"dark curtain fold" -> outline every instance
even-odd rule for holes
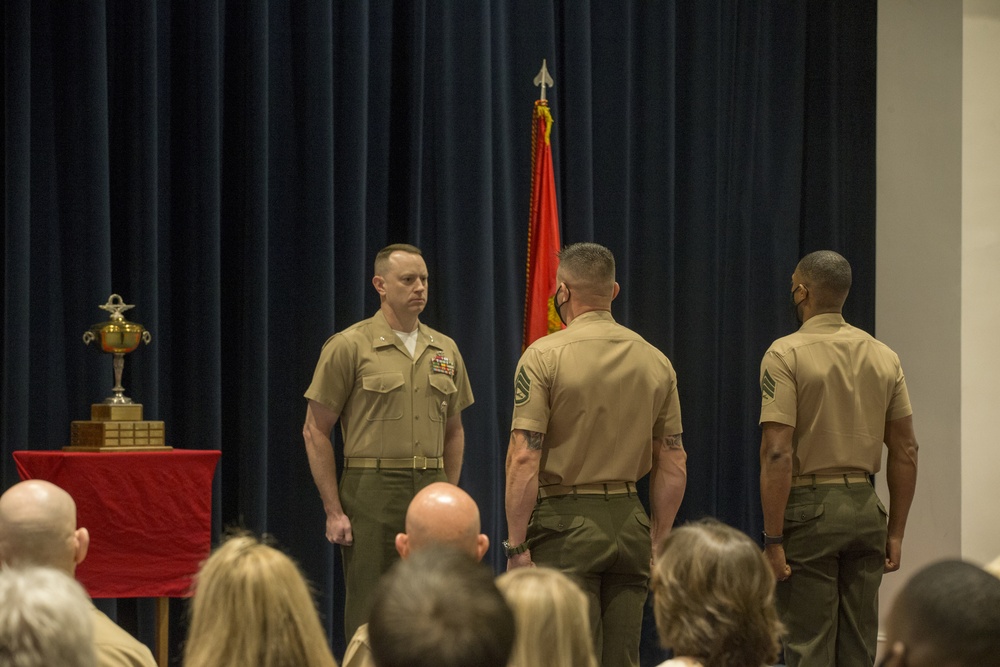
[[[431,299],[423,320],[456,338],[467,360],[477,403],[464,414],[468,450],[462,484],[479,502],[493,544],[504,538],[503,467],[522,323],[533,79],[545,57],[556,84],[548,93],[555,119],[552,137],[564,244],[594,239],[615,251],[622,290],[614,315],[662,349],[678,368],[690,478],[679,521],[710,514],[758,536],[759,359],[771,340],[795,328],[788,302],[789,276],[801,253],[830,246],[852,260],[856,286],[845,316],[870,331],[874,325],[875,6],[840,1],[711,3],[496,0],[485,2],[278,0],[264,2],[136,0],[8,1],[4,5],[4,215],[0,473],[5,487],[17,481],[10,452],[67,445],[69,425],[111,392],[110,360],[81,344],[82,332],[106,316],[96,308],[114,291],[137,306],[127,315],[153,332],[153,342],[127,357],[124,386],[152,418],[166,421],[169,445],[223,450],[215,487],[215,529],[236,525],[271,534],[300,562],[317,589],[335,649],[343,647],[338,556],[323,538],[323,514],[301,443],[305,390],[322,343],[330,334],[374,312],[378,303],[370,282],[374,253],[389,242],[406,241],[423,247],[431,274]]]

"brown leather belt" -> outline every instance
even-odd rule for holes
[[[635,483],[631,482],[610,482],[606,483],[598,483],[567,486],[555,484],[538,487],[538,499],[574,495],[601,495],[605,496],[635,494],[636,490]]]
[[[440,469],[444,467],[443,457],[429,457],[415,456],[417,457],[397,458],[362,457],[344,458],[344,468],[391,469],[410,469],[417,470]]]
[[[844,485],[848,486],[852,483],[869,483],[869,474],[862,472],[851,472],[853,473],[831,474],[801,475],[792,477],[791,487],[804,487],[818,485]]]

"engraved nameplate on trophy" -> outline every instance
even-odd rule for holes
[[[63,449],[67,451],[165,451],[173,449],[165,444],[165,432],[164,421],[144,421],[142,405],[125,396],[122,381],[125,355],[134,351],[142,341],[147,344],[151,341],[151,335],[142,325],[127,321],[121,313],[135,306],[126,304],[118,294],[112,294],[107,303],[98,307],[111,313],[110,320],[93,326],[82,335],[85,345],[97,340],[102,352],[113,354],[113,366],[115,383],[111,395],[100,404],[91,404],[91,421],[72,421],[71,426],[71,444]]]

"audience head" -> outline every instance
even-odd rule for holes
[[[887,623],[888,656],[880,663],[889,667],[968,667],[995,664],[1000,656],[1000,579],[973,564],[958,560],[946,560],[928,566],[917,572],[906,582],[893,603]]]
[[[372,656],[377,667],[506,667],[514,640],[514,617],[495,585],[491,571],[462,552],[446,547],[430,547],[414,553],[407,559],[397,562],[382,579],[375,596],[368,626]]]
[[[76,504],[67,492],[50,482],[39,480],[28,480],[11,486],[0,498],[0,563],[12,566],[41,566],[55,568],[73,576],[76,567],[85,558],[89,545],[89,532],[84,528],[77,528]]]
[[[91,605],[89,598],[79,583],[65,572],[53,568],[35,567],[17,568],[1,567],[0,573],[0,667],[94,667],[96,663]]]
[[[675,528],[661,545],[652,578],[656,624],[662,644],[679,656],[696,658],[707,667],[755,667],[776,662],[782,628],[774,606],[774,576],[758,545],[743,533],[715,520],[704,520]]]
[[[495,582],[514,613],[516,624],[515,644],[509,667],[531,667],[535,665],[550,667],[597,667],[589,616],[589,602],[583,592],[568,576],[554,569],[539,567],[535,568],[519,568],[502,574]]]
[[[450,546],[467,554],[477,561],[481,560],[489,547],[489,538],[480,532],[480,515],[478,507],[472,497],[455,485],[444,482],[436,482],[420,490],[410,502],[405,519],[405,533],[399,533],[396,537],[396,548],[402,558],[408,558],[411,553],[430,546]]]
[[[285,554],[249,535],[238,535],[228,539],[205,561],[195,579],[189,633],[184,650],[184,667],[219,667],[252,665],[262,667],[335,666],[309,587],[295,563]]]

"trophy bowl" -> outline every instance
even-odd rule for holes
[[[91,335],[90,340],[97,340],[102,351],[106,353],[117,354],[125,354],[134,351],[148,334],[142,325],[133,322],[109,320],[103,323],[95,324],[88,330]]]
[[[111,313],[111,319],[103,323],[94,325],[82,334],[85,345],[98,340],[102,351],[113,355],[113,366],[115,381],[112,394],[103,403],[111,405],[133,405],[132,399],[124,395],[124,389],[121,382],[124,365],[124,355],[135,350],[141,341],[147,344],[151,341],[151,334],[140,324],[127,321],[121,313],[134,307],[125,303],[120,295],[112,294],[107,303],[98,307]]]

